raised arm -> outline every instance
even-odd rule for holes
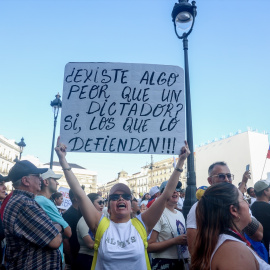
[[[241,183],[238,188],[240,190],[243,195],[245,190],[245,189],[249,178],[250,180],[251,178],[251,174],[250,170],[248,170],[244,172]]]
[[[60,164],[61,165],[67,181],[71,189],[74,193],[78,201],[81,212],[87,224],[92,231],[96,231],[99,221],[101,217],[101,213],[95,208],[91,201],[87,196],[83,189],[81,187],[77,179],[73,173],[66,159],[66,147],[65,145],[60,143],[60,137],[58,137],[57,144],[58,145],[54,148],[58,156]]]
[[[171,176],[165,188],[165,189],[159,198],[153,203],[149,209],[142,213],[142,219],[147,229],[147,231],[149,234],[159,219],[164,210],[165,206],[165,202],[171,197],[176,188],[179,178],[181,172],[176,169],[182,170],[184,163],[184,162],[188,156],[189,156],[190,152],[187,142],[185,140],[185,145],[181,150],[176,167]]]

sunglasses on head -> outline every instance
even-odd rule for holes
[[[131,200],[131,195],[129,194],[113,194],[109,196],[109,199],[113,201],[117,201],[120,197],[120,196],[125,200]]]
[[[100,205],[104,204],[104,201],[102,200],[98,201],[97,203]]]

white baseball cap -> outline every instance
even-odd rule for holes
[[[49,168],[46,172],[40,175],[43,180],[50,178],[57,179],[59,179],[63,176],[60,174],[56,174],[50,169]]]
[[[155,186],[151,188],[149,192],[150,196],[152,197],[152,196],[160,191],[158,186]]]

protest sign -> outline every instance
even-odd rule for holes
[[[67,145],[67,151],[99,153],[129,153],[152,154],[178,154],[180,149],[184,144],[185,134],[185,105],[184,82],[184,73],[182,68],[175,66],[144,64],[112,63],[68,63],[65,68],[62,102],[61,129],[61,141]]]
[[[63,201],[60,207],[58,208],[64,209],[68,209],[72,204],[72,203],[69,197],[69,188],[61,187],[58,190],[59,193],[60,191],[63,195]]]

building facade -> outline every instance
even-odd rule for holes
[[[122,183],[128,185],[127,180],[131,177],[127,175],[129,174],[128,173],[122,170],[123,171],[119,172],[117,178],[104,184],[98,184],[97,187],[97,191],[101,192],[103,198],[108,198],[110,190],[112,186],[118,183]]]
[[[6,176],[15,163],[15,159],[19,159],[20,153],[20,147],[16,144],[15,140],[11,140],[4,137],[5,136],[0,135],[0,174]],[[7,192],[11,191],[12,187],[11,183],[6,183],[7,188]]]
[[[84,189],[87,194],[92,193],[96,193],[97,191],[97,172],[88,170],[83,167],[73,163],[69,163],[70,166],[74,174],[78,180],[81,186],[84,186]],[[59,162],[53,162],[53,171],[57,174],[62,174],[63,176],[58,180],[59,184],[59,188],[60,187],[70,188],[67,182],[61,166],[60,166]],[[46,163],[43,167],[47,167],[49,168],[50,163]]]
[[[120,180],[119,176],[121,172],[119,173],[117,178],[107,183],[98,185],[98,191],[102,192],[102,197],[107,198],[111,187],[117,183],[123,183],[128,185],[133,195],[138,198],[140,193],[144,194],[150,190],[154,186],[160,186],[162,182],[169,180],[170,177],[174,169],[174,158],[169,158],[164,160],[156,162],[152,162],[152,163],[146,166],[141,167],[140,172],[135,173],[130,176],[125,172],[125,173]],[[186,189],[186,163],[184,166],[184,171],[181,175],[180,181],[182,182],[182,187]]]
[[[248,131],[242,133],[238,132],[237,134],[203,145],[195,149],[196,177],[197,187],[204,185],[208,186],[209,184],[207,180],[208,176],[208,168],[213,162],[222,161],[226,162],[231,172],[234,176],[233,184],[238,185],[238,183],[242,181],[242,177],[247,165],[250,165],[251,176],[251,180],[249,180],[247,186],[249,187],[253,186],[258,180],[267,178],[267,175],[270,171],[270,160],[266,158],[269,147],[268,135],[252,131]]]

